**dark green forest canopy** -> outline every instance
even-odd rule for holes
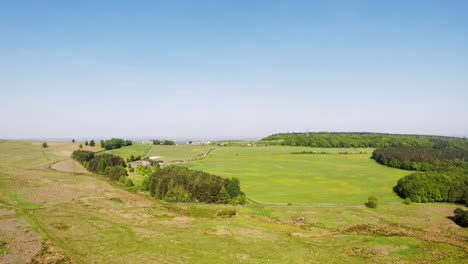
[[[176,166],[170,166],[156,170],[151,176],[149,180],[148,188],[151,195],[159,199],[172,202],[198,202],[228,204],[226,203],[244,204],[246,200],[244,193],[240,190],[240,181],[236,178],[224,178],[201,171],[193,170],[184,167]]]
[[[436,171],[446,170],[457,167],[468,167],[468,151],[466,150],[447,148],[440,149],[422,148],[412,148],[393,147],[389,148],[375,149],[371,157],[379,163],[388,166],[401,169],[421,171],[431,171],[438,170]]]
[[[93,152],[84,150],[77,150],[72,153],[72,158],[79,162],[88,170],[94,173],[105,176],[115,181],[120,181],[126,183],[129,179],[127,178],[128,174],[127,173],[125,161],[121,157],[106,153],[104,154],[97,155]]]
[[[440,136],[420,135],[391,134],[381,133],[353,132],[348,133],[340,132],[314,132],[312,133],[283,133],[271,135],[259,141],[261,143],[271,145],[307,146],[312,147],[333,147],[338,148],[355,147],[364,148],[369,147],[373,148],[396,147],[438,148],[448,148],[468,150],[468,139],[462,138]]]

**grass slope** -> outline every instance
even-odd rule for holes
[[[61,248],[76,263],[371,263],[461,263],[468,258],[468,230],[459,227],[446,217],[452,214],[455,206],[447,204],[404,205],[400,204],[383,206],[373,210],[363,206],[351,207],[318,208],[303,206],[251,206],[241,207],[195,204],[174,204],[164,203],[123,190],[97,176],[73,174],[50,169],[50,165],[68,158],[75,146],[68,144],[51,144],[50,148],[42,149],[40,143],[22,142],[5,142],[0,144],[0,225],[0,237],[9,249],[4,258],[25,248],[12,234],[15,229],[10,227],[15,219],[28,221],[32,228],[25,233],[38,232],[43,239]],[[217,216],[221,211],[236,210],[236,217],[226,218]],[[10,214],[6,210],[14,210],[16,214]],[[296,217],[304,220],[295,221]]]
[[[209,172],[224,177],[235,177],[239,178],[242,188],[249,198],[261,203],[323,204],[362,204],[370,194],[376,194],[383,203],[400,202],[400,198],[393,193],[392,188],[400,178],[409,172],[380,165],[370,158],[373,149],[327,149],[299,147],[273,146],[267,147],[228,147],[215,149],[205,160],[192,162],[188,167]],[[313,150],[320,152],[324,151],[332,154],[290,154],[293,152]],[[365,152],[367,154],[353,154],[345,155],[337,153],[346,151],[356,153]]]

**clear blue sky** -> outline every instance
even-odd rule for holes
[[[468,1],[219,1],[18,1],[2,1],[0,8],[0,85],[2,102],[0,106],[0,138],[32,137],[163,136],[264,136],[277,132],[300,131],[368,131],[468,136]]]

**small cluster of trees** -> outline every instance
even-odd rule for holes
[[[84,144],[85,146],[89,146],[94,147],[96,144],[94,139],[89,141],[87,139]],[[72,139],[72,143],[75,143],[76,142],[75,139]],[[80,146],[80,150],[83,146],[82,144],[78,145]]]
[[[462,138],[435,136],[409,135],[374,133],[345,133],[319,132],[317,133],[291,133],[275,134],[265,138],[260,141],[261,144],[300,146],[319,147],[340,147],[344,148],[355,147],[363,148],[370,147],[376,148],[397,147],[409,147],[432,148],[442,148],[451,147],[459,149],[468,149],[468,139]]]
[[[72,153],[72,158],[76,160],[82,164],[86,169],[94,173],[102,175],[112,180],[120,182],[127,186],[133,186],[133,182],[127,177],[128,175],[125,162],[122,158],[111,154],[105,154],[95,155],[95,153],[91,151],[81,150],[77,150]]]
[[[160,140],[156,139],[152,141],[153,145],[175,145],[175,142],[171,140]]]
[[[434,149],[422,148],[383,148],[374,150],[371,158],[384,165],[396,168],[420,171],[446,170],[455,167],[464,167],[468,166],[468,150],[447,148]]]
[[[413,202],[421,203],[432,202],[440,202],[463,203],[468,205],[468,170],[459,169],[457,170],[438,172],[434,171],[422,173],[413,173],[404,177],[398,181],[397,185],[393,189],[401,198],[409,198]]]
[[[132,141],[130,140],[126,140],[117,138],[113,138],[109,140],[101,140],[101,147],[107,150],[115,149],[120,148],[123,146],[127,146],[132,145]]]
[[[229,179],[225,179],[205,172],[193,170],[184,167],[174,166],[169,166],[161,169],[157,169],[150,177],[144,185],[153,197],[167,201],[176,202],[200,202],[226,204],[230,203],[237,204],[244,204],[246,201],[245,194],[241,191],[239,180],[235,178]]]

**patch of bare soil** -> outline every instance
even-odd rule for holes
[[[250,237],[261,238],[265,237],[265,235],[261,230],[253,228],[241,228],[229,229],[225,228],[221,227],[223,228],[215,228],[205,231],[206,234],[220,236],[243,236]]]
[[[28,263],[40,252],[42,244],[42,239],[39,234],[31,230],[31,225],[24,220],[13,218],[0,220],[0,235],[4,249],[4,254],[0,258],[0,263]]]
[[[366,252],[376,255],[387,255],[390,253],[397,251],[405,250],[408,249],[408,246],[404,245],[399,246],[387,245],[377,245],[366,249]]]
[[[379,224],[359,224],[355,225],[341,229],[340,233],[348,234],[369,235],[394,236],[407,236],[430,242],[443,243],[455,246],[460,248],[466,251],[468,250],[468,244],[464,238],[452,235],[443,235],[439,233],[435,233],[431,232],[406,229],[399,227],[387,225]]]
[[[63,250],[55,246],[49,242],[45,242],[44,244],[43,242],[42,248],[40,252],[41,253],[37,255],[32,259],[31,264],[50,264],[54,263],[69,264],[73,263],[73,262],[69,257],[64,254]]]
[[[0,209],[0,218],[6,216],[13,216],[17,213],[13,210],[5,209]]]
[[[332,230],[316,230],[308,232],[294,232],[289,234],[290,236],[307,238],[312,237],[330,236],[344,234],[366,235],[389,236],[405,236],[412,237],[429,242],[442,243],[448,244],[459,248],[468,251],[468,244],[465,237],[447,234],[442,234],[439,232],[429,232],[426,230],[421,231],[417,230],[408,229],[401,227],[382,224],[360,224],[356,225],[352,225],[344,228]]]
[[[79,163],[71,159],[67,159],[53,164],[51,167],[52,169],[68,173],[85,174],[89,174],[89,172]]]

